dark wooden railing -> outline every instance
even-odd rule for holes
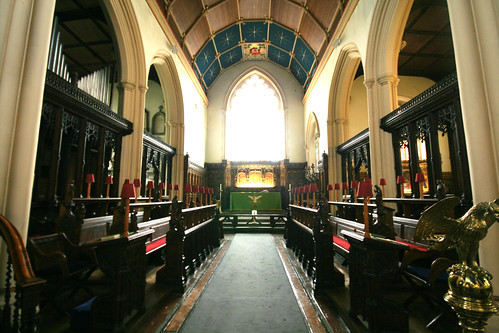
[[[334,259],[333,234],[332,226],[329,221],[329,208],[326,203],[321,202],[318,209],[314,209],[292,205],[289,206],[288,217],[286,223],[286,246],[294,251],[297,258],[301,261],[304,268],[312,279],[315,293],[319,293],[331,287],[344,286],[344,276],[334,266]]]
[[[184,293],[186,280],[188,275],[193,273],[207,257],[214,249],[220,246],[220,239],[223,238],[223,230],[219,218],[219,212],[216,205],[212,205],[190,208],[182,210],[180,204],[174,200],[172,207],[170,225],[169,229],[166,235],[166,254],[164,267],[157,272],[156,277],[156,282],[171,286],[178,292]]]
[[[0,332],[32,332],[36,331],[37,314],[37,309],[39,305],[39,297],[42,286],[46,281],[35,276],[23,241],[17,229],[4,217],[0,215],[0,234],[7,246],[8,254],[7,273],[5,279],[5,293],[2,307],[0,307]],[[14,286],[11,285],[14,281]],[[11,294],[14,290],[14,295]]]

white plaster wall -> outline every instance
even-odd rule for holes
[[[137,16],[143,41],[147,69],[151,66],[154,56],[160,53],[166,53],[170,54],[174,62],[176,70],[180,80],[184,110],[184,114],[183,125],[185,126],[184,135],[184,152],[189,154],[192,161],[197,164],[204,165],[205,159],[206,117],[207,107],[202,96],[198,91],[180,60],[177,53],[172,53],[171,49],[171,45],[161,28],[157,23],[156,19],[145,1],[133,1],[133,5]]]
[[[309,88],[308,97],[305,102],[305,120],[311,112],[315,112],[321,129],[321,136],[319,140],[319,148],[321,152],[325,151],[328,152],[327,126],[328,114],[330,107],[330,93],[331,81],[339,55],[339,51],[345,44],[354,44],[357,48],[361,56],[361,62],[365,64],[365,57],[367,45],[367,40],[373,12],[376,1],[370,0],[360,0],[357,5],[345,29],[339,39],[339,45],[333,51],[327,60],[323,59],[326,62],[322,71],[317,73],[316,84]]]
[[[427,78],[421,77],[417,77],[399,76],[400,81],[398,85],[398,96],[402,96],[411,99],[413,98],[430,87],[436,83],[432,80]]]
[[[224,105],[226,97],[233,82],[240,74],[252,67],[256,66],[268,73],[277,81],[283,91],[285,103],[285,107],[287,107],[287,123],[286,134],[287,152],[286,157],[292,162],[301,162],[305,161],[304,139],[304,118],[302,98],[303,98],[303,89],[292,75],[282,68],[270,62],[264,61],[245,61],[236,65],[221,73],[208,91],[208,97],[210,101],[208,108],[207,134],[206,151],[206,162],[215,163],[221,162],[224,157],[224,118],[223,111],[226,106]]]
[[[347,113],[348,134],[347,137],[348,139],[356,135],[367,128],[368,128],[367,95],[367,91],[364,82],[364,76],[362,75],[354,80],[351,91],[350,101]]]
[[[353,81],[347,116],[348,132],[347,139],[351,138],[367,128],[368,128],[367,95],[367,91],[364,82],[364,76],[360,76]],[[422,77],[399,76],[400,81],[398,87],[398,95],[410,100],[436,83],[430,79]]]

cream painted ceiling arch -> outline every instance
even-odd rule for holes
[[[166,112],[167,114],[167,121],[174,122],[180,124],[184,124],[184,110],[182,90],[180,80],[174,61],[169,53],[164,50],[160,50],[154,57],[151,64],[154,65],[159,78],[160,83],[163,94]]]

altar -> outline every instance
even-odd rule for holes
[[[229,205],[231,211],[238,210],[236,211],[269,210],[282,210],[281,199],[281,192],[231,192],[230,195],[230,207]]]

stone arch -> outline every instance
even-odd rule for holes
[[[336,167],[329,168],[329,175],[330,182],[334,181],[339,183],[341,175],[341,159],[336,155],[335,147],[345,141],[348,135],[347,120],[347,112],[351,90],[357,69],[361,61],[361,55],[356,45],[352,43],[343,46],[339,53],[335,69],[332,76],[329,97],[328,123],[328,130],[329,164]]]
[[[175,184],[183,184],[184,142],[184,110],[183,97],[179,75],[171,55],[166,50],[161,50],[156,53],[151,62],[151,66],[154,65],[159,78],[164,99],[164,106],[166,111],[167,141],[170,145],[176,148],[176,154],[173,159],[172,180]]]
[[[370,175],[375,183],[381,178],[387,179],[389,185],[386,192],[388,196],[393,196],[395,192],[395,178],[394,155],[390,133],[380,130],[380,119],[398,106],[397,90],[398,80],[397,62],[403,33],[413,1],[398,0],[394,1],[383,0],[376,2],[373,12],[373,16],[368,34],[364,72],[367,91],[370,150]]]
[[[119,53],[120,82],[118,86],[119,90],[119,101],[118,112],[124,117],[134,124],[134,132],[123,139],[122,145],[120,181],[126,178],[140,178],[141,170],[142,148],[143,135],[142,130],[136,130],[144,128],[144,120],[143,111],[145,107],[145,93],[147,89],[147,78],[145,57],[143,52],[144,48],[137,18],[131,0],[111,0],[103,2],[105,7],[113,28]]]
[[[320,128],[318,120],[315,112],[310,112],[307,123],[306,128],[305,140],[306,158],[308,165],[313,165],[317,166],[320,159],[319,143],[320,133]]]

